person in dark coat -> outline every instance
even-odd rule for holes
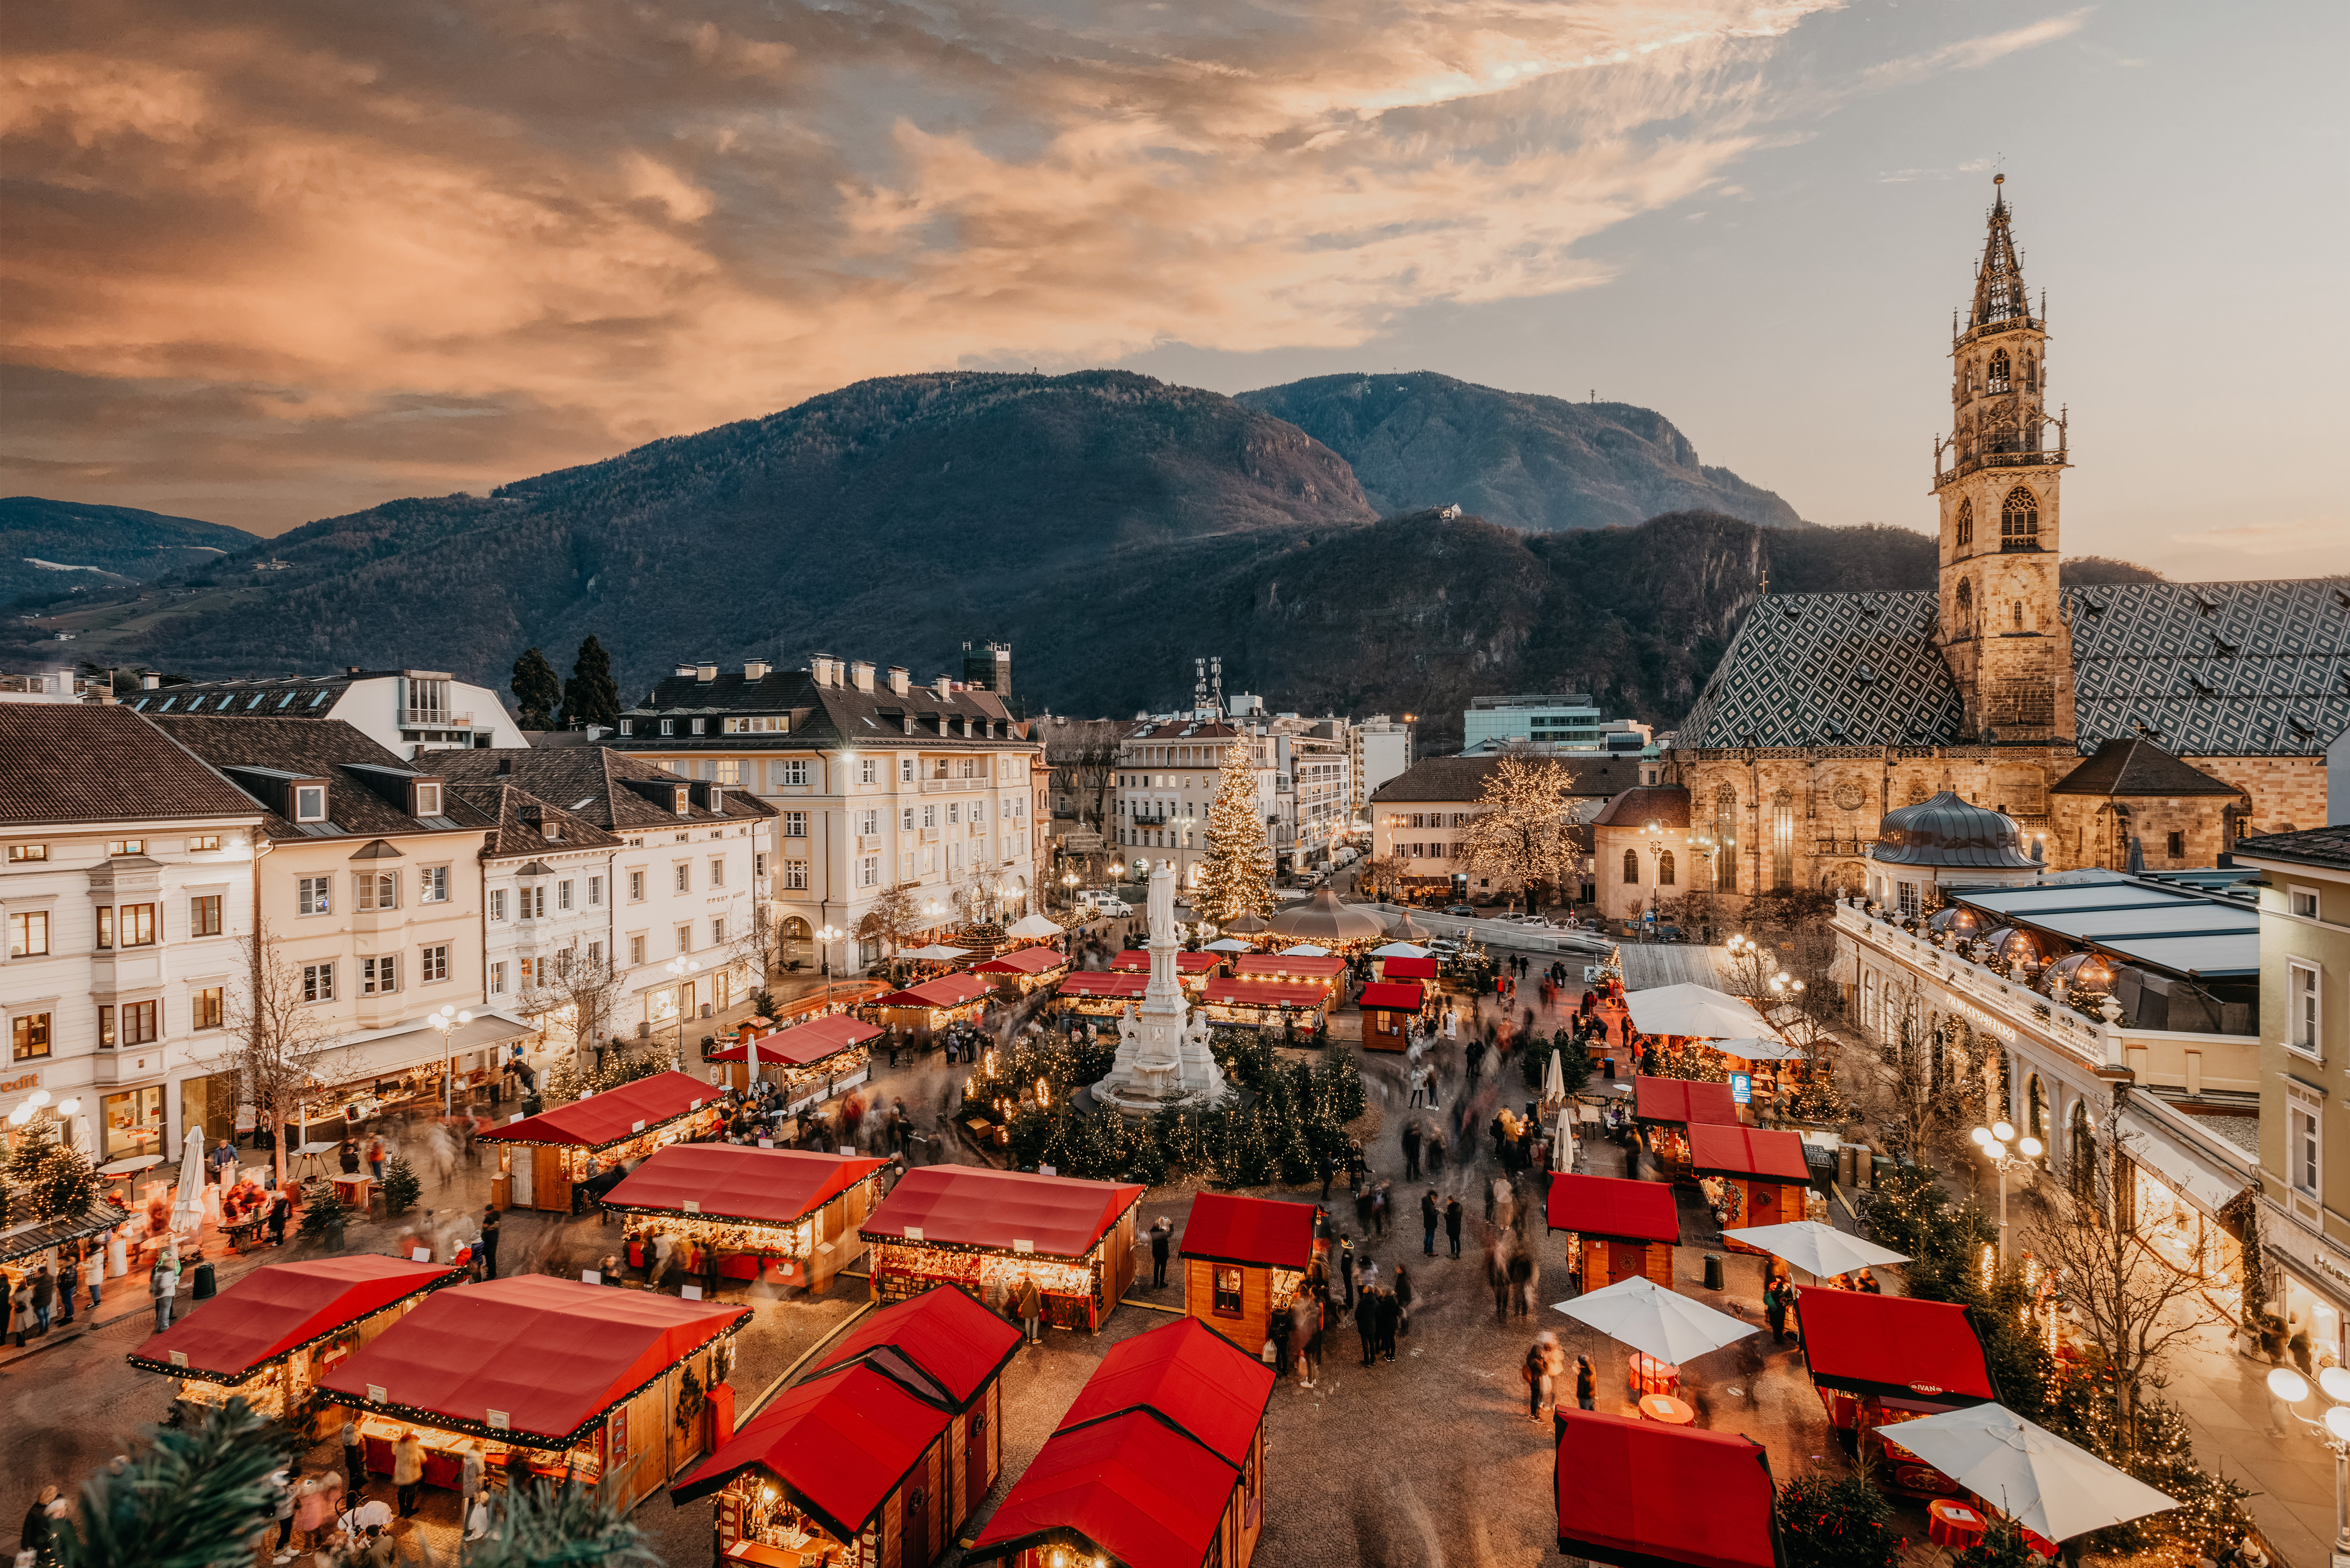
[[[1152,1289],[1161,1288],[1165,1285],[1172,1236],[1171,1220],[1162,1216],[1151,1227],[1149,1236],[1152,1262]]]
[[[1371,1366],[1378,1355],[1380,1340],[1381,1302],[1385,1293],[1375,1287],[1363,1293],[1355,1315],[1355,1324],[1360,1347],[1360,1365],[1365,1367]]]
[[[1525,1251],[1513,1250],[1507,1263],[1507,1291],[1511,1301],[1514,1303],[1516,1315],[1527,1315],[1527,1285],[1533,1278],[1533,1261]]]
[[[290,1220],[294,1206],[291,1199],[281,1189],[273,1194],[267,1216],[267,1228],[271,1243],[275,1247],[284,1246],[286,1229]]]
[[[58,1489],[53,1484],[44,1486],[26,1515],[20,1539],[20,1548],[23,1552],[34,1553],[36,1562],[42,1564],[54,1563],[53,1542],[54,1524],[48,1513],[49,1506],[58,1499]]]
[[[1435,1188],[1431,1185],[1424,1192],[1420,1200],[1420,1214],[1423,1229],[1424,1256],[1435,1256],[1435,1234],[1441,1214]]]
[[[1444,1210],[1444,1220],[1451,1257],[1457,1260],[1461,1255],[1461,1243],[1464,1211],[1457,1196],[1449,1200]]]
[[[1401,1135],[1401,1143],[1406,1163],[1406,1179],[1419,1179],[1420,1173],[1420,1154],[1423,1139],[1421,1127],[1416,1118],[1408,1123]]]
[[[1415,1293],[1407,1268],[1399,1263],[1397,1268],[1395,1284],[1393,1290],[1394,1319],[1388,1343],[1388,1358],[1393,1361],[1396,1335],[1409,1334],[1409,1311]]]
[[[1774,1277],[1767,1282],[1763,1293],[1763,1310],[1767,1324],[1773,1334],[1774,1344],[1783,1344],[1785,1339],[1785,1326],[1787,1309],[1787,1299],[1782,1289],[1780,1281]]]
[[[481,1246],[484,1280],[494,1280],[498,1277],[497,1259],[502,1226],[501,1217],[494,1206],[485,1206],[481,1232]]]

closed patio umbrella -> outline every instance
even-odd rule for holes
[[[2077,1446],[1993,1403],[1936,1414],[1886,1428],[1887,1439],[1960,1484],[2028,1530],[2054,1542],[2178,1506],[2177,1501]]]
[[[1202,950],[1220,952],[1243,952],[1253,950],[1250,943],[1229,938],[1222,938],[1205,944]]]
[[[1659,1361],[1678,1365],[1758,1332],[1757,1327],[1660,1287],[1648,1278],[1636,1276],[1554,1305],[1558,1311]]]
[[[187,1132],[170,1220],[172,1232],[192,1234],[200,1231],[204,1213],[203,1200],[205,1187],[203,1137],[201,1128],[192,1127]]]
[[[1555,1046],[1544,1072],[1542,1088],[1542,1097],[1546,1104],[1565,1100],[1566,1093],[1564,1083],[1562,1053]]]

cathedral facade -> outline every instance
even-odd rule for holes
[[[1950,438],[1935,441],[1932,491],[1939,508],[1938,588],[1930,592],[1762,597],[1670,743],[1664,780],[1687,791],[1690,826],[1682,883],[1743,896],[1780,888],[1862,889],[1865,857],[1885,813],[1947,791],[2015,817],[2033,855],[2054,869],[2209,867],[2239,836],[2317,826],[2350,814],[2350,578],[2064,587],[2060,571],[2062,476],[2071,462],[2063,408],[2049,411],[2048,321],[2027,296],[2002,192],[1994,200],[1970,307],[1953,326]],[[2336,780],[2329,819],[2329,753]]]

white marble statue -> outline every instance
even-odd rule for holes
[[[1124,1012],[1118,1026],[1120,1041],[1110,1073],[1093,1089],[1096,1099],[1132,1115],[1145,1115],[1165,1106],[1191,1101],[1211,1102],[1222,1097],[1226,1085],[1208,1046],[1208,1024],[1204,1015],[1192,1013],[1183,1000],[1176,963],[1179,942],[1173,911],[1176,876],[1171,862],[1161,861],[1152,868],[1147,903],[1150,974],[1142,1001]]]

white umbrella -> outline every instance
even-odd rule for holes
[[[1712,1048],[1726,1055],[1753,1061],[1800,1060],[1806,1058],[1807,1053],[1794,1046],[1774,1040],[1758,1039],[1724,1039],[1716,1041]]]
[[[1542,1088],[1542,1098],[1547,1102],[1565,1100],[1565,1095],[1561,1052],[1555,1046],[1544,1072]]]
[[[1407,941],[1393,941],[1372,950],[1370,957],[1382,959],[1390,958],[1420,958],[1430,956],[1430,950]]]
[[[1025,939],[1058,938],[1062,933],[1063,928],[1056,922],[1042,914],[1032,913],[1024,917],[1007,929],[1007,935],[1015,938]]]
[[[187,1133],[170,1221],[173,1233],[195,1233],[200,1231],[204,1211],[203,1201],[205,1187],[203,1137],[201,1128],[191,1127]]]
[[[1328,950],[1318,945],[1308,943],[1284,949],[1279,956],[1313,957],[1328,956]]]
[[[1750,1003],[1710,987],[1687,982],[1627,992],[1627,1004],[1635,1028],[1650,1034],[1714,1039],[1752,1038],[1768,1032],[1768,1023]]]
[[[1753,1325],[1664,1289],[1644,1277],[1637,1276],[1554,1305],[1555,1309],[1659,1361],[1677,1365],[1760,1331]]]
[[[1722,1231],[1725,1240],[1735,1240],[1778,1257],[1817,1276],[1839,1274],[1864,1268],[1908,1261],[1907,1256],[1837,1231],[1821,1222],[1806,1220]]]
[[[1897,1445],[1959,1483],[2029,1530],[2054,1542],[2178,1506],[2177,1501],[2068,1441],[2021,1417],[1998,1404],[1983,1404],[1898,1424]]]
[[[1249,943],[1232,938],[1222,938],[1204,945],[1203,950],[1221,952],[1241,952],[1253,950]]]
[[[926,961],[946,961],[966,956],[969,950],[944,945],[933,943],[919,949],[908,950],[899,955],[908,959]]]

